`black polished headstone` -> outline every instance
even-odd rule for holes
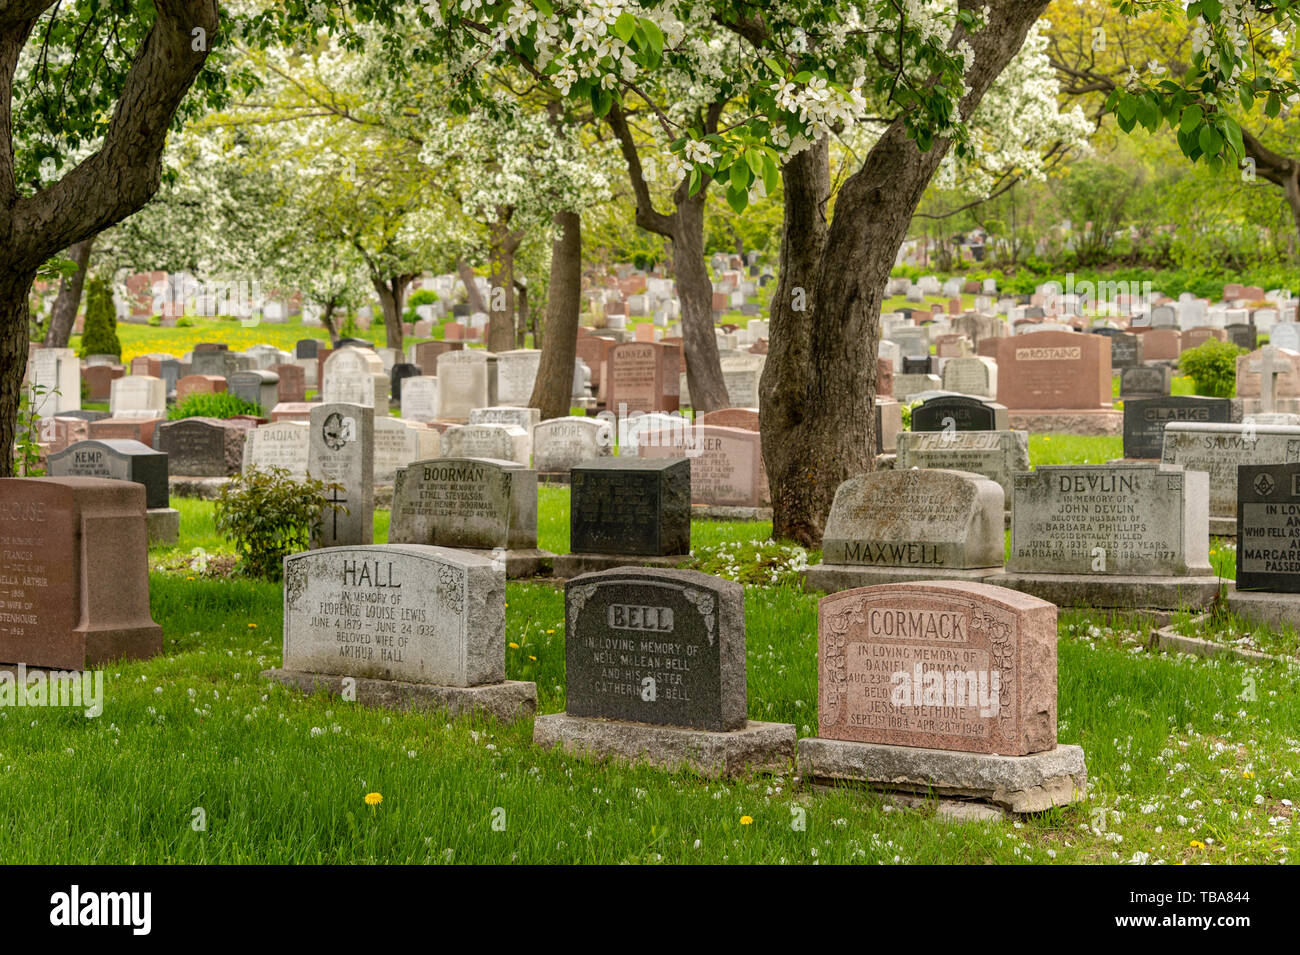
[[[47,470],[50,477],[89,477],[128,481],[141,484],[145,487],[147,509],[169,507],[168,456],[137,441],[126,439],[101,439],[79,441],[49,456]]]
[[[994,402],[986,402],[974,397],[961,395],[944,395],[927,400],[912,410],[911,431],[981,431],[1008,430],[1007,408]]]
[[[322,340],[316,339],[304,339],[297,342],[295,346],[295,358],[307,358],[314,359],[318,357],[318,353],[323,344]]]
[[[902,374],[920,374],[922,375],[931,373],[932,365],[930,357],[910,358],[903,355],[902,362]]]
[[[419,365],[408,363],[395,363],[392,367],[390,374],[390,387],[392,402],[400,405],[401,397],[401,385],[404,378],[422,376],[423,370]]]
[[[1234,344],[1249,351],[1255,351],[1257,346],[1257,333],[1254,325],[1245,323],[1234,323],[1226,325],[1225,330],[1228,336],[1228,340]]]
[[[1126,400],[1137,397],[1158,397],[1169,395],[1172,383],[1172,368],[1168,365],[1140,365],[1122,368],[1120,372],[1120,398]]]
[[[345,347],[350,347],[374,349],[374,344],[370,341],[351,337],[339,338],[337,346],[338,350]]]
[[[1123,449],[1125,458],[1158,459],[1162,457],[1164,425],[1171,422],[1208,423],[1230,423],[1241,422],[1241,400],[1198,396],[1164,396],[1151,398],[1133,398],[1124,400]]]
[[[571,553],[651,556],[684,555],[690,551],[690,504],[691,490],[689,458],[617,458],[609,457],[577,465],[571,469]]]
[[[1138,335],[1117,330],[1108,330],[1116,333],[1109,336],[1111,344],[1111,364],[1113,369],[1119,369],[1141,365],[1141,339]]]
[[[746,720],[744,592],[740,584],[694,571],[623,568],[573,578],[566,585],[566,711],[568,715],[722,731],[744,728]]]
[[[1300,464],[1275,464],[1271,465],[1239,465],[1238,473],[1236,589],[1292,593],[1300,593]]]

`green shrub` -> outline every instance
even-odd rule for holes
[[[1235,391],[1235,372],[1237,356],[1247,353],[1243,349],[1227,341],[1210,340],[1199,346],[1182,353],[1179,360],[1180,369],[1194,381],[1197,395],[1214,397],[1232,397]]]
[[[216,394],[191,394],[168,410],[169,421],[194,417],[206,417],[223,419],[241,415],[263,416],[263,410],[259,405],[249,402],[229,393]]]
[[[80,357],[84,358],[92,354],[111,354],[121,358],[122,349],[116,333],[116,313],[111,288],[106,280],[96,277],[87,282],[84,330],[82,335]]]
[[[185,328],[194,327],[194,322],[192,318],[186,315],[184,315],[177,318],[176,327],[181,328]]]
[[[254,469],[235,477],[223,487],[215,504],[215,528],[231,539],[240,558],[240,570],[244,575],[275,582],[282,579],[284,557],[308,549],[313,534],[320,525],[324,507],[331,507],[346,511],[342,506],[328,503],[328,493],[337,486],[312,479],[296,480],[286,468]]]

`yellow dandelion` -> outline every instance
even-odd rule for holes
[[[556,631],[553,629],[549,629],[545,632],[549,635],[550,634],[554,634]]]
[[[1255,778],[1255,774],[1249,770],[1244,770],[1242,776],[1246,779],[1251,779]]]
[[[257,624],[253,623],[249,623],[248,626],[249,629],[257,629]]]
[[[383,799],[382,794],[375,792],[365,794],[364,801],[369,806],[374,807],[382,803]]]
[[[508,646],[513,649],[520,649],[519,644],[518,644],[514,642],[509,642]]]
[[[1043,439],[1045,442],[1050,441],[1050,436],[1044,436]]]
[[[751,816],[747,815],[741,816],[739,821],[742,826],[747,826],[752,824],[754,820]]]
[[[1189,844],[1191,848],[1198,849],[1205,849],[1206,847],[1205,843],[1201,841],[1197,840],[1192,840]]]
[[[537,661],[537,657],[535,656],[531,656],[530,654],[529,658],[530,660],[535,662]]]

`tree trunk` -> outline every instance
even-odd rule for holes
[[[836,195],[834,221],[827,227],[822,216],[830,185],[824,143],[793,158],[783,169],[786,219],[783,231],[780,277],[771,312],[770,352],[762,375],[760,423],[764,459],[773,494],[774,537],[819,547],[834,493],[845,479],[870,471],[874,463],[874,402],[880,307],[889,273],[921,197],[951,143],[938,138],[928,152],[921,152],[899,118],[890,126]],[[961,115],[969,119],[990,84],[1020,48],[1028,29],[1047,5],[1046,0],[1005,0],[989,4],[988,27],[972,35],[959,28],[953,42],[964,38],[972,46],[976,61],[965,79],[969,90],[960,105]],[[960,0],[962,8],[975,9],[976,0]]]
[[[458,260],[457,265],[458,273],[467,293],[467,302],[472,313],[487,313],[488,309],[477,286],[473,270],[465,260]]]
[[[696,196],[687,198],[677,204],[672,235],[678,294],[682,310],[681,326],[688,384],[693,409],[699,414],[728,407],[729,401],[720,365],[712,309],[713,288],[704,259],[704,193],[702,189]]]
[[[97,237],[93,236],[71,245],[67,256],[78,266],[72,275],[61,280],[59,293],[53,306],[44,342],[47,347],[66,348],[70,339],[76,316],[79,309],[91,251]]]
[[[488,311],[489,319],[487,349],[494,353],[512,350],[515,346],[514,303],[514,253],[519,242],[509,228],[509,220],[513,211],[505,208],[498,210],[498,219],[493,223],[490,234],[489,295]]]
[[[27,362],[29,341],[30,315],[29,297],[35,277],[34,272],[24,274],[6,270],[0,277],[0,368],[5,370],[0,376],[0,449],[0,478],[15,476],[13,450],[17,434],[19,403]]]
[[[553,243],[542,352],[534,389],[528,405],[540,409],[542,420],[568,415],[571,404],[581,300],[581,219],[578,213],[564,210],[555,215],[556,234]]]
[[[337,348],[339,333],[333,320],[333,316],[337,308],[337,304],[335,300],[331,299],[324,304],[324,310],[322,314],[321,321],[329,336],[331,343],[331,348]]]
[[[527,285],[515,279],[513,283],[516,294],[517,331],[516,336],[516,347],[521,349],[526,348],[529,319],[529,307]]]
[[[635,142],[622,109],[616,103],[607,114],[607,122],[618,139],[636,200],[636,224],[644,230],[672,239],[671,254],[682,313],[682,335],[690,395],[694,409],[702,413],[729,405],[718,357],[712,314],[712,286],[704,259],[704,210],[707,181],[693,198],[689,193],[688,180],[683,180],[673,192],[674,212],[668,216],[655,209],[645,178]],[[725,103],[724,99],[710,104],[703,122],[706,132],[715,133]]]
[[[396,349],[401,352],[403,345],[402,307],[404,299],[405,288],[412,281],[413,275],[400,275],[382,279],[372,276],[372,283],[380,299],[384,317],[387,347]]]

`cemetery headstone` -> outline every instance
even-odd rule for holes
[[[1202,423],[1227,423],[1238,422],[1242,419],[1241,402],[1234,399],[1193,396],[1162,396],[1164,397],[1127,399],[1124,404],[1124,423],[1123,446],[1125,457],[1135,459],[1158,459],[1162,456],[1165,425],[1173,422]]]
[[[322,508],[322,521],[313,543],[315,547],[369,545],[373,540],[374,450],[374,409],[355,404],[325,403],[313,407],[310,416],[309,473],[316,479],[339,486],[330,492],[328,505]]]
[[[162,653],[162,633],[150,615],[145,486],[125,481],[78,477],[0,478],[0,581],[7,611],[0,615],[0,663],[80,671],[119,659],[145,659]]]

